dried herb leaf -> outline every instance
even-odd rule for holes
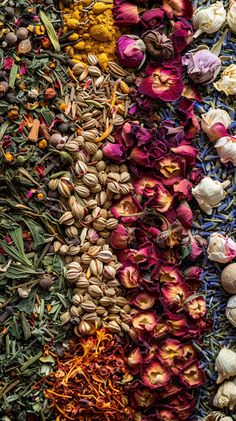
[[[55,50],[55,51],[59,52],[60,50],[60,46],[57,35],[54,28],[52,24],[43,11],[40,11],[40,17],[43,23],[46,28],[47,33],[52,44]]]

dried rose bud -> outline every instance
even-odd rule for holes
[[[127,247],[129,238],[130,237],[128,229],[121,224],[118,224],[116,228],[112,233],[110,237],[110,244],[112,248],[117,249],[124,249]]]
[[[123,266],[122,269],[119,270],[119,276],[121,284],[126,288],[136,288],[139,284],[141,280],[138,269],[136,265],[128,264],[130,265]]]
[[[9,86],[7,82],[5,81],[1,81],[0,84],[0,94],[5,94],[8,90]]]
[[[171,377],[169,372],[166,367],[162,366],[158,361],[152,361],[144,370],[142,374],[141,378],[145,386],[149,387],[150,389],[154,389],[166,386],[168,383]]]
[[[161,33],[155,30],[150,30],[146,32],[145,32],[142,38],[146,46],[146,50],[151,56],[154,60],[167,59],[171,59],[174,55],[174,48],[172,42],[165,34],[161,34]]]
[[[57,95],[56,91],[52,88],[47,88],[44,93],[45,100],[46,98],[47,100],[55,98],[56,94]]]

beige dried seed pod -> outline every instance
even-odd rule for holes
[[[96,309],[96,305],[93,301],[85,300],[87,301],[84,301],[81,303],[81,307],[84,311],[89,312],[94,312]]]
[[[83,183],[87,186],[89,187],[93,187],[97,185],[98,181],[98,179],[96,175],[94,174],[89,173],[85,174],[82,178]]]
[[[105,170],[106,166],[106,163],[105,162],[101,160],[102,161],[97,162],[96,167],[97,171],[101,171]]]
[[[75,226],[71,226],[67,228],[66,227],[65,232],[66,236],[70,238],[70,239],[75,238],[78,236],[78,231],[76,227]]]
[[[114,304],[115,302],[115,300],[113,298],[104,296],[105,297],[100,298],[99,301],[100,305],[106,307],[108,307]]]
[[[73,225],[75,221],[73,215],[70,211],[66,211],[60,218],[59,220],[59,224],[69,225]]]
[[[88,209],[95,209],[97,206],[97,201],[94,199],[89,199],[88,201],[87,199],[86,206]]]
[[[116,298],[116,304],[121,307],[123,307],[128,304],[128,300],[124,297],[122,296],[120,296]]]
[[[85,141],[92,141],[96,140],[97,134],[92,132],[89,130],[87,131],[82,131],[82,133],[81,134]]]
[[[68,250],[68,254],[71,256],[76,256],[80,251],[80,246],[78,245],[70,245]],[[75,261],[77,261],[77,258],[74,258]]]
[[[89,285],[89,280],[87,279],[85,275],[81,275],[77,280],[76,283],[76,287],[83,289],[88,287]]]
[[[87,313],[82,316],[82,320],[89,321],[89,322],[93,322],[97,320],[98,316],[96,312],[90,312],[92,313]]]
[[[99,233],[102,238],[108,238],[110,236],[110,232],[108,231],[103,230],[105,231],[100,231]]]
[[[117,172],[109,172],[107,175],[108,181],[114,182],[112,181],[120,182],[120,174]]]
[[[95,257],[101,250],[101,246],[95,245],[96,246],[91,246],[88,251],[89,256]]]
[[[96,259],[92,259],[94,260],[91,260],[89,267],[91,271],[92,274],[99,277],[100,276],[102,275],[103,269],[103,263],[100,261]]]
[[[119,306],[115,305],[114,305],[109,308],[109,312],[114,313],[112,314],[116,314],[120,313],[121,310]]]
[[[69,309],[71,316],[75,317],[80,316],[81,312],[77,306],[73,305],[72,307],[71,305],[70,311]]]
[[[130,313],[131,309],[130,305],[128,304],[124,306],[123,309],[126,313]]]
[[[130,174],[128,172],[124,172],[120,174],[120,181],[121,183],[125,183],[129,181],[130,179]]]
[[[113,173],[119,173],[120,171],[120,166],[116,164],[110,164],[109,167],[109,171]]]
[[[81,263],[86,266],[90,266],[89,265],[91,261],[92,257],[85,253],[81,256]]]
[[[127,334],[130,330],[130,327],[127,323],[121,322],[120,326],[121,326],[122,331],[126,332]]]
[[[98,149],[94,155],[93,154],[92,161],[99,161],[103,159],[103,153],[101,149]]]
[[[90,112],[87,112],[83,113],[83,120],[85,121],[89,121],[92,117],[92,113]]]
[[[91,155],[93,155],[97,152],[98,148],[97,144],[96,144],[92,142],[86,141],[85,144],[85,148],[87,152]]]
[[[107,325],[107,329],[111,331],[112,332],[116,333],[120,333],[121,332],[121,328],[120,327],[116,321],[110,321]]]
[[[75,306],[79,306],[83,301],[83,296],[80,294],[76,293],[72,298],[72,302]]]
[[[88,291],[91,297],[96,298],[101,298],[99,297],[103,296],[103,292],[99,286],[97,285],[91,285],[88,287]]]
[[[64,245],[61,246],[59,252],[61,255],[66,255],[68,253],[69,247],[69,246],[64,244]]]
[[[70,312],[68,311],[64,312],[64,313],[60,315],[60,320],[62,325],[64,325],[70,322],[71,318]]]
[[[97,220],[93,221],[93,225],[94,229],[98,231],[102,231],[106,226],[106,219],[105,219],[101,217],[100,216]]]
[[[233,421],[233,420],[230,416],[226,416],[224,413],[216,411],[213,411],[201,420],[202,421]]]
[[[88,251],[92,245],[89,241],[84,242],[81,246],[81,252],[83,253]]]
[[[96,309],[97,314],[101,316],[103,316],[105,313],[106,317],[108,313],[107,312],[103,306],[97,306]]]
[[[68,264],[72,262],[73,261],[73,257],[69,255],[68,255],[66,256],[65,256],[64,260],[66,264]]]
[[[63,244],[59,241],[55,241],[53,244],[53,248],[55,253],[57,253],[60,249],[62,245]]]
[[[95,206],[97,207],[93,209],[92,212],[92,217],[95,219],[99,218],[101,216],[102,210],[99,206]]]
[[[128,168],[125,164],[121,164],[119,167],[120,174],[121,173],[128,172]]]
[[[115,194],[120,192],[120,184],[119,186],[118,182],[114,181],[115,182],[109,182],[107,185],[108,192],[109,191],[113,193],[115,193]]]
[[[87,321],[82,320],[78,326],[76,326],[74,330],[76,335],[79,336],[87,335],[88,334],[92,332],[93,328]]]
[[[96,277],[92,276],[89,278],[89,281],[90,285],[97,285],[101,287],[102,287],[102,283],[100,279]]]
[[[108,279],[110,279],[112,280],[114,277],[115,279],[116,271],[112,266],[106,265],[105,267],[104,265],[103,272],[103,276]]]
[[[97,195],[96,193],[95,200],[96,200],[98,205],[100,206],[104,206],[103,205],[107,200],[107,193],[104,191],[99,192]]]
[[[70,180],[67,178],[61,178],[58,183],[58,191],[60,195],[66,198],[70,197],[72,191],[74,187]]]
[[[83,130],[86,130],[84,131],[97,127],[97,120],[93,118],[92,118],[88,121],[86,121],[83,125]]]
[[[130,188],[128,184],[120,184],[120,194],[125,195],[129,193],[130,192]]]
[[[100,171],[102,172],[99,172],[98,176],[99,180],[102,185],[106,184],[107,180],[107,173],[106,175],[105,171]]]
[[[56,191],[58,187],[59,181],[58,179],[51,179],[48,184],[49,189],[52,191]]]
[[[103,246],[106,242],[107,241],[103,238],[99,238],[97,241],[97,245]]]
[[[78,151],[79,147],[78,143],[74,140],[70,140],[72,141],[68,141],[65,145],[65,150],[71,153],[76,152]]]
[[[109,250],[102,250],[104,251],[100,251],[97,255],[96,258],[104,263],[110,263],[113,259],[113,253]]]
[[[88,169],[88,168],[85,162],[78,160],[77,160],[74,167],[75,173],[78,175],[83,176],[87,173]]]
[[[98,63],[98,59],[96,55],[89,53],[87,57],[88,64],[91,65],[96,65]]]
[[[88,187],[84,186],[77,185],[76,187],[75,185],[75,190],[78,195],[82,197],[86,198],[90,196],[90,191]]]
[[[109,218],[106,222],[106,229],[110,230],[114,230],[117,226],[118,224],[118,220],[114,218]]]
[[[102,190],[101,184],[97,183],[99,184],[96,184],[96,186],[90,187],[90,192],[94,194],[97,193],[101,192]]]

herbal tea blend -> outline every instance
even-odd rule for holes
[[[102,0],[10,2],[0,4],[0,309],[1,412],[5,421],[57,420],[98,421],[125,420],[129,421],[233,420],[235,373],[233,361],[235,353],[234,277],[235,245],[235,125],[234,121],[235,69],[234,1],[211,4],[190,1]]]

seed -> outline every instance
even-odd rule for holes
[[[61,253],[59,254],[66,255],[68,253],[69,247],[68,245],[62,245],[60,248],[59,252]]]
[[[81,206],[81,205],[76,202],[77,203],[74,203],[71,209],[71,211],[73,215],[76,220],[82,220],[84,216],[85,212],[85,208]]]
[[[108,330],[110,330],[112,332],[117,333],[121,332],[121,328],[119,326],[116,321],[110,321],[107,325]]]
[[[75,294],[72,298],[72,303],[77,306],[80,305],[83,300],[83,296],[79,294]]]
[[[76,326],[74,330],[76,335],[78,336],[83,335],[89,334],[92,330],[92,326],[87,322],[83,320],[82,320],[78,326]]]
[[[97,256],[97,255],[101,250],[101,246],[91,246],[88,251],[88,254],[93,257]]]
[[[105,296],[101,298],[100,297],[99,302],[100,304],[105,307],[108,307],[115,303],[114,299],[109,297],[105,297]]]
[[[98,179],[95,174],[85,174],[82,178],[84,184],[90,187],[94,187],[98,183]]]
[[[97,205],[97,201],[93,199],[89,199],[91,200],[88,200],[86,204],[87,208],[92,209],[96,208]]]
[[[81,257],[81,263],[87,266],[90,264],[91,260],[91,258],[88,254],[84,253]]]
[[[96,310],[96,306],[95,303],[94,303],[91,301],[83,301],[81,304],[81,308],[85,311],[91,313],[89,312],[94,312]]]
[[[110,192],[115,193],[119,193],[120,191],[120,184],[119,186],[118,182],[111,182],[107,184],[107,187]]]
[[[96,66],[89,66],[88,69],[88,73],[92,76],[98,77],[101,76],[101,70]]]
[[[93,275],[94,274],[96,276],[101,276],[103,271],[103,263],[100,261],[96,259],[93,259],[90,263],[89,267]]]
[[[90,190],[85,186],[81,186],[77,185],[79,186],[75,186],[75,190],[79,196],[84,197],[85,197],[85,198],[90,196]]]
[[[87,60],[90,65],[94,66],[98,63],[98,59],[97,59],[96,55],[90,54],[88,54]]]
[[[65,234],[66,232],[67,237],[72,238],[70,239],[77,237],[78,235],[78,231],[76,227],[75,226],[71,226],[65,229]]]
[[[78,307],[77,308],[74,304],[72,307],[71,305],[70,312],[71,316],[78,317],[76,316],[80,316],[81,312]]]
[[[109,218],[106,222],[106,229],[110,230],[114,230],[117,226],[118,224],[118,220],[114,218]]]
[[[103,271],[104,278],[105,276],[108,279],[114,279],[116,274],[116,270],[111,266],[108,265],[104,266]]]
[[[82,320],[89,321],[93,322],[93,321],[97,320],[98,317],[96,312],[93,312],[85,314],[82,316]]]
[[[78,161],[80,160],[76,161],[74,168],[76,174],[82,176],[86,174],[88,170],[88,168],[86,164],[82,161]]]
[[[51,179],[48,184],[49,189],[53,191],[57,190],[59,182],[59,180],[57,179]]]
[[[70,313],[71,312],[67,311],[65,312],[60,316],[61,324],[63,325],[68,323],[69,321],[70,323],[71,317]]]
[[[103,250],[105,251],[101,251],[96,255],[98,256],[96,256],[98,260],[102,261],[104,263],[108,263],[112,261],[113,259],[113,255],[111,251],[109,250]]]
[[[88,291],[91,296],[92,297],[97,298],[101,298],[99,297],[103,296],[103,292],[102,291],[99,287],[100,286],[95,285],[91,285],[88,287]]]
[[[75,221],[73,215],[70,211],[66,211],[61,217],[59,220],[59,224],[72,225],[73,225]]]

